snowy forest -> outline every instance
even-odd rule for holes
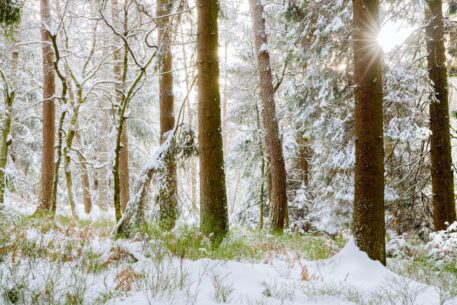
[[[457,0],[0,0],[0,305],[216,305],[457,305],[457,234],[455,172],[457,161]]]

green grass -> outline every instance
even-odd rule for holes
[[[453,260],[442,261],[438,260],[432,256],[420,244],[414,245],[415,251],[415,255],[406,259],[391,259],[388,264],[390,270],[419,282],[437,287],[440,289],[441,297],[441,301],[443,301],[457,297],[457,261]]]
[[[210,240],[198,231],[198,227],[193,227],[185,226],[171,232],[164,232],[155,224],[149,224],[138,231],[154,243],[167,249],[174,255],[178,257],[194,260],[205,258],[224,260],[259,260],[270,252],[281,253],[293,252],[298,254],[307,259],[314,260],[325,259],[337,253],[340,248],[344,245],[344,241],[341,237],[336,239],[331,239],[325,236],[320,236],[309,234],[304,235],[294,234],[273,235],[264,231],[250,230],[239,228],[232,228],[229,234],[218,247],[214,247]]]

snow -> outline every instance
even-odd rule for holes
[[[380,263],[370,260],[366,254],[360,251],[351,239],[341,252],[328,260],[318,261],[308,261],[286,254],[276,256],[272,259],[261,263],[237,262],[233,261],[220,261],[205,259],[184,262],[185,269],[190,277],[190,284],[189,291],[195,292],[194,304],[205,305],[217,304],[214,299],[214,278],[221,282],[223,286],[231,291],[227,304],[285,304],[296,305],[309,304],[320,305],[355,304],[338,297],[330,295],[310,296],[305,293],[307,286],[354,287],[368,295],[377,292],[390,283],[406,283],[406,287],[412,291],[417,291],[418,295],[412,305],[428,305],[439,304],[439,293],[437,288],[425,285],[409,280],[391,272]],[[117,300],[111,304],[130,304],[147,305],[145,292],[138,292],[120,301]],[[173,296],[173,304],[188,304],[189,300],[185,294]],[[166,300],[155,298],[153,304],[169,304]],[[175,258],[169,267],[173,269],[179,265],[179,261]],[[137,263],[144,266],[148,264],[144,260]],[[309,276],[304,278],[304,269]]]
[[[437,232],[431,233],[431,241],[427,244],[432,254],[436,259],[444,261],[455,260],[457,259],[457,222],[452,223],[454,224],[449,225],[447,229]]]
[[[263,43],[260,47],[259,49],[259,53],[268,52],[268,45],[265,43]]]
[[[41,258],[21,261],[18,268],[17,263],[8,263],[4,260],[0,265],[0,287],[13,290],[15,277],[21,281],[27,279],[28,293],[36,293],[52,278],[60,291],[65,291],[67,285],[76,285],[70,289],[83,289],[77,285],[91,288],[86,291],[84,304],[92,304],[95,299],[108,290],[116,296],[106,304],[117,305],[169,305],[185,305],[189,304],[212,305],[223,303],[237,305],[261,304],[272,305],[280,304],[297,305],[341,305],[368,304],[369,301],[376,300],[385,304],[436,305],[440,304],[440,293],[438,288],[419,283],[394,273],[378,262],[372,260],[363,252],[358,249],[353,239],[349,239],[345,247],[335,256],[325,260],[312,261],[304,259],[300,254],[288,251],[267,253],[262,260],[227,261],[208,259],[191,260],[179,258],[167,252],[157,240],[147,241],[135,238],[131,240],[113,240],[86,234],[86,241],[78,239],[85,234],[85,230],[72,236],[68,235],[71,230],[41,232],[33,227],[25,231],[25,238],[37,247],[46,246],[52,254],[56,244],[62,249],[70,249],[68,262],[46,261]],[[98,253],[101,262],[108,262],[108,268],[99,273],[82,274],[78,266],[82,263],[78,260],[90,253]],[[454,240],[457,229],[456,223],[446,231],[435,233],[433,242],[442,244],[449,240]],[[111,256],[118,249],[123,249],[124,253],[128,253],[122,260],[110,262]],[[131,285],[120,279],[125,272],[130,272],[132,278],[142,278]],[[364,303],[355,302],[354,295],[362,299]],[[128,285],[125,291],[117,287]],[[454,305],[451,300],[443,305]],[[404,302],[407,297],[410,303]]]

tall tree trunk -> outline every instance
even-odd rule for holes
[[[114,187],[114,201],[116,213],[116,219],[119,220],[122,212],[125,208],[129,199],[129,170],[128,161],[129,157],[128,148],[128,144],[127,123],[124,117],[118,119],[123,122],[119,124],[118,128],[122,128],[120,138],[120,149],[115,154],[119,154],[117,163],[112,171],[115,172]],[[120,109],[125,98],[124,95],[125,83],[128,65],[128,55],[127,48],[124,44],[124,55],[121,63],[121,52],[120,47],[122,44],[120,37],[114,34],[115,48],[113,52],[114,70],[114,75],[116,82],[115,88],[116,92],[116,99]],[[119,32],[122,26],[120,19],[120,6],[118,0],[111,0],[112,22],[115,27]],[[127,12],[125,15],[124,32],[127,30]]]
[[[371,259],[386,263],[385,244],[384,195],[384,161],[383,138],[383,98],[382,75],[382,52],[377,42],[377,38],[379,31],[379,0],[353,0],[353,31],[354,59],[355,101],[355,193],[353,216],[353,232],[356,243],[361,250],[366,252]]]
[[[49,0],[40,0],[41,32],[42,46],[43,78],[43,94],[42,117],[43,122],[42,137],[42,150],[41,179],[40,208],[50,210],[52,205],[52,200],[54,173],[54,156],[55,134],[55,107],[54,103],[55,87],[55,77],[53,65],[53,60],[54,56],[51,46],[51,39],[49,33],[46,28],[50,24],[51,18],[51,13]]]
[[[125,117],[124,125],[122,130],[121,139],[121,143],[122,147],[120,152],[119,161],[120,195],[121,204],[122,212],[124,212],[128,203],[130,195],[129,191],[130,187],[129,180],[129,159],[128,122]],[[125,92],[125,88],[128,69],[128,46],[124,42],[123,55],[123,60],[121,84],[121,88],[122,92]],[[124,0],[124,21],[123,26],[124,30],[124,34],[127,35],[128,27],[128,9],[127,5],[130,0]],[[119,38],[117,35],[116,37],[118,40]]]
[[[265,26],[265,20],[263,16],[263,6],[259,0],[249,0],[256,52],[260,82],[260,91],[263,103],[262,114],[266,132],[266,144],[270,162],[270,171],[272,180],[270,211],[270,228],[272,232],[281,233],[284,227],[287,207],[286,172],[282,149],[282,144],[279,132],[278,120],[276,114],[273,82],[267,42],[267,38]]]
[[[219,243],[228,231],[228,216],[223,153],[223,147],[221,131],[221,118],[218,53],[218,0],[198,0],[197,9],[197,54],[198,76],[198,132],[200,156],[200,230],[207,235],[211,235],[214,242]]]
[[[428,0],[425,15],[427,21],[426,32],[427,41],[426,39],[428,65],[429,75],[434,87],[435,94],[429,108],[430,114],[430,128],[432,132],[431,139],[431,166],[432,182],[433,204],[433,217],[435,230],[443,230],[451,223],[456,220],[456,215],[454,193],[454,185],[452,165],[450,133],[448,89],[447,73],[444,40],[442,2],[441,0]]]
[[[159,59],[159,65],[160,109],[160,141],[162,145],[166,139],[166,133],[170,132],[174,127],[175,122],[174,111],[173,79],[172,68],[171,35],[171,23],[169,17],[164,17],[171,13],[172,1],[168,0],[157,0],[157,10],[156,14],[159,19],[158,22],[158,43],[160,48]],[[176,166],[174,153],[167,154],[166,165],[166,171],[165,180],[159,192],[160,219],[161,227],[168,230],[172,229],[175,225],[177,214],[177,183]]]

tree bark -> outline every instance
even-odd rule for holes
[[[158,22],[158,42],[160,50],[159,57],[159,80],[160,102],[160,143],[163,144],[166,139],[166,134],[174,128],[175,121],[174,112],[173,77],[172,71],[173,67],[173,61],[171,49],[171,26],[170,17],[164,17],[170,14],[172,5],[170,0],[157,0],[157,10],[156,14],[159,19]],[[162,228],[168,230],[172,229],[175,225],[177,217],[177,178],[176,165],[174,153],[167,154],[166,167],[167,167],[164,179],[159,191],[160,223]]]
[[[198,133],[200,156],[200,229],[204,234],[209,235],[216,244],[222,241],[228,230],[228,216],[223,153],[223,147],[221,131],[221,113],[219,79],[218,46],[218,0],[198,0],[197,5],[197,55],[198,77]]]
[[[444,38],[442,4],[442,0],[428,0],[425,15],[427,21],[426,32],[426,40],[428,65],[429,75],[434,87],[434,95],[429,107],[430,117],[430,128],[432,132],[431,139],[431,166],[433,202],[433,212],[434,226],[435,230],[443,230],[450,224],[456,220],[456,216],[454,192],[454,185],[452,165],[449,114],[448,86]]]
[[[52,206],[52,200],[54,173],[54,156],[55,134],[55,107],[54,103],[55,87],[55,77],[53,65],[54,56],[51,46],[51,40],[50,35],[46,27],[50,25],[51,15],[49,0],[40,0],[41,32],[42,46],[43,80],[43,94],[42,117],[43,122],[42,137],[42,150],[41,179],[40,208],[50,210]]]
[[[361,250],[367,253],[371,259],[386,263],[385,246],[384,192],[384,160],[383,137],[383,102],[382,67],[382,52],[377,42],[377,38],[379,31],[379,0],[353,0],[353,33],[354,59],[355,101],[355,193],[352,228],[356,243]]]
[[[119,149],[116,149],[117,159],[118,159],[113,169],[114,177],[114,202],[116,213],[116,219],[119,220],[123,211],[125,210],[129,197],[129,172],[128,161],[129,157],[128,148],[128,144],[127,123],[125,119],[120,117],[119,120],[120,120],[118,128],[121,128],[120,141],[120,145]],[[116,82],[115,88],[116,94],[116,98],[120,109],[125,101],[124,92],[126,75],[128,62],[128,55],[126,46],[124,46],[124,56],[121,63],[121,39],[118,35],[114,35],[115,48],[113,52],[113,57],[114,65],[113,69]],[[111,0],[111,4],[112,22],[114,27],[119,30],[121,28],[120,13],[120,6],[118,0]],[[124,27],[124,33],[126,30],[127,24],[127,20],[125,20]]]
[[[267,42],[267,38],[265,26],[265,20],[263,16],[263,6],[259,0],[249,0],[253,30],[254,34],[260,84],[260,92],[263,103],[263,107],[262,111],[264,124],[266,132],[266,143],[268,154],[270,160],[271,186],[270,221],[270,228],[272,232],[281,233],[285,224],[287,205],[286,172],[282,149],[282,143],[279,132],[278,120],[276,114],[273,82]]]

